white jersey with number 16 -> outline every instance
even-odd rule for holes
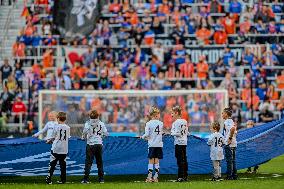
[[[148,141],[148,146],[151,147],[163,147],[162,134],[163,136],[163,122],[162,122],[158,120],[151,120],[146,123],[145,132],[145,133],[142,137],[143,139],[147,139]]]

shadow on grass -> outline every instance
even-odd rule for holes
[[[14,183],[21,184],[44,184],[45,182],[45,176],[26,176],[28,177],[22,176],[0,176],[0,183],[10,184]],[[146,175],[119,175],[117,176],[105,176],[105,182],[110,183],[125,183],[144,182]],[[253,180],[266,178],[267,179],[274,179],[278,178],[284,179],[284,175],[278,174],[277,173],[273,174],[269,174],[261,173],[255,174],[239,173],[238,175],[240,180],[245,179],[253,179]],[[190,175],[189,177],[189,181],[205,181],[211,179],[211,175]],[[168,182],[172,181],[176,179],[176,175],[160,175],[160,177],[159,181],[162,182]],[[74,183],[76,184],[80,183],[83,176],[68,176],[67,178],[67,182],[70,183]],[[97,183],[97,176],[93,176],[89,178],[92,183]],[[53,176],[53,181],[59,180],[59,176]],[[277,177],[273,177],[276,175],[281,175]],[[223,174],[223,177],[225,177],[225,174]]]

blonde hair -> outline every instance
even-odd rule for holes
[[[172,109],[172,111],[178,114],[179,115],[183,114],[182,113],[182,108],[181,107],[177,105],[178,106],[174,106]]]
[[[160,113],[160,111],[157,107],[153,106],[149,109],[149,116],[151,116],[151,117],[156,115]]]
[[[48,114],[55,115],[56,118],[58,113],[57,111],[56,111],[52,111]]]

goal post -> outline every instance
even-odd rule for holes
[[[229,105],[228,92],[224,89],[214,89],[210,90],[97,90],[39,90],[39,100],[38,104],[39,112],[38,128],[42,129],[47,120],[47,114],[51,111],[63,111],[67,112],[67,123],[71,128],[71,135],[80,137],[84,123],[88,118],[89,111],[95,109],[100,113],[100,119],[105,122],[108,129],[112,134],[122,136],[137,136],[144,132],[145,118],[150,106],[157,106],[161,111],[161,121],[163,121],[166,128],[170,130],[172,120],[170,112],[171,108],[176,105],[180,105],[183,110],[183,117],[189,120],[191,126],[190,130],[194,132],[209,132],[209,123],[216,119],[220,121],[222,109]]]

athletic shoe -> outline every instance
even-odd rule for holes
[[[259,169],[256,169],[251,173],[256,174],[257,174],[258,170]]]
[[[145,181],[145,182],[149,183],[154,181],[152,180],[154,179],[150,178],[147,177]]]
[[[210,180],[213,181],[220,181],[219,178],[216,178],[214,177]]]
[[[51,185],[52,183],[51,179],[48,175],[45,180],[46,184],[47,184]]]
[[[187,176],[182,179],[186,182],[187,180],[188,182],[188,177]]]
[[[89,183],[88,179],[84,179],[80,182],[83,184],[89,184],[90,182]]]
[[[104,183],[104,179],[103,178],[99,178],[99,183],[103,184]]]
[[[184,182],[185,180],[183,178],[179,178],[175,181],[178,182]]]
[[[57,181],[57,184],[64,184],[66,182],[64,181]]]
[[[158,182],[158,178],[155,178],[155,180],[154,178],[152,182],[156,182],[157,183]]]

